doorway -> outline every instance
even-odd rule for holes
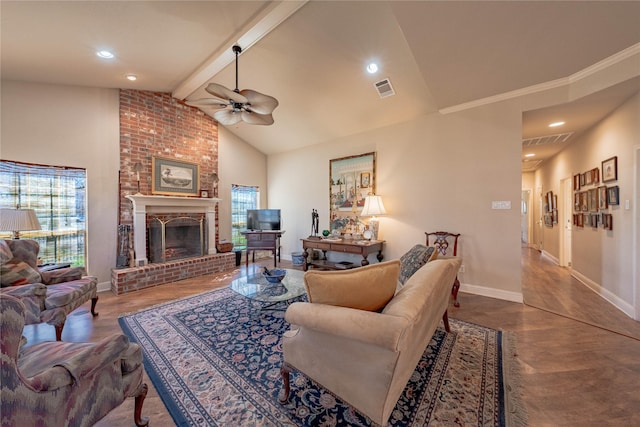
[[[572,231],[573,203],[572,178],[566,178],[561,180],[560,185],[561,191],[560,204],[559,208],[561,229],[559,263],[563,267],[571,267],[572,263],[572,259],[571,255],[572,249]]]

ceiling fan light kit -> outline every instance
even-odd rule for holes
[[[219,109],[212,115],[219,123],[226,126],[233,125],[242,121],[249,124],[262,125],[270,125],[274,123],[272,113],[279,104],[278,99],[250,89],[238,90],[238,56],[242,51],[240,46],[234,44],[233,51],[235,54],[236,76],[236,82],[235,89],[231,90],[219,84],[211,83],[204,89],[216,98],[206,98],[190,101],[185,101],[187,105],[195,106],[206,112],[208,110]]]

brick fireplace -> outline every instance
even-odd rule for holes
[[[134,236],[133,243],[135,255],[135,267],[112,270],[112,291],[117,294],[124,293],[183,279],[229,270],[235,268],[235,253],[216,254],[216,206],[220,199],[210,198],[182,197],[137,194],[125,196],[133,203],[133,226]],[[179,257],[175,259],[166,259],[166,253],[162,254],[162,261],[155,260],[151,263],[147,256],[148,232],[148,225],[157,219],[165,224],[187,218],[191,220],[189,229],[178,230],[177,234],[185,234],[189,241],[199,237],[198,247],[187,257]],[[179,247],[181,252],[191,250],[178,242],[178,238],[171,238],[173,248]],[[162,236],[163,251],[166,251],[166,236]],[[181,228],[188,221],[181,221],[176,225]],[[197,233],[192,226],[199,224]]]

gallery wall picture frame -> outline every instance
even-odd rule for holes
[[[588,191],[584,191],[580,192],[580,201],[581,211],[588,211],[589,207],[588,206]]]
[[[607,230],[612,230],[613,215],[611,214],[603,214],[602,223],[604,229]]]
[[[599,219],[599,214],[595,214],[593,213],[591,214],[590,215],[590,224],[592,228],[596,228],[598,227]]]
[[[553,193],[552,191],[548,191],[546,194],[546,204],[547,208],[546,211],[548,212],[552,212],[553,208],[554,210],[553,201]]]
[[[579,174],[580,178],[580,187],[583,187],[585,184],[585,175],[586,174],[583,173]]]
[[[580,201],[580,194],[581,193],[578,192],[574,193],[574,211],[580,211],[581,206]]]
[[[592,185],[593,183],[593,177],[592,170],[591,170],[584,173],[585,177],[585,185]]]
[[[376,152],[370,152],[362,154],[333,159],[329,161],[330,216],[329,221],[331,231],[337,230],[342,233],[347,232],[357,232],[358,218],[363,207],[366,196],[370,194],[375,194],[377,182],[376,177]]]
[[[592,169],[591,172],[592,178],[592,182],[594,185],[599,183],[600,179],[599,175],[599,168],[595,167],[597,168]]]
[[[552,220],[553,224],[558,224],[558,210],[556,209],[555,208],[552,212]]]
[[[199,165],[195,163],[182,161],[174,159],[152,156],[152,194],[180,196],[199,196]]]
[[[603,210],[608,208],[608,200],[607,187],[605,186],[601,186],[599,187],[598,188],[598,203],[599,201],[598,208],[599,210]]]
[[[578,214],[577,215],[577,226],[579,227],[583,227],[584,225],[584,214],[580,213]]]
[[[544,222],[545,226],[549,227],[553,227],[553,218],[551,213],[546,213],[544,216]]]
[[[598,199],[598,191],[597,187],[592,189],[588,190],[588,208],[589,212],[597,212],[599,204]]]
[[[580,174],[576,174],[574,175],[573,176],[573,190],[576,191],[580,190],[581,184]]]
[[[617,155],[606,160],[602,161],[602,182],[604,183],[618,180],[617,179]]]
[[[607,201],[609,205],[619,205],[619,187],[617,186],[609,186],[611,187],[607,187]]]

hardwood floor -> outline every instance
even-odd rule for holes
[[[640,339],[640,323],[629,317],[572,276],[570,269],[560,267],[535,249],[522,247],[522,285],[525,304],[562,315],[639,339]]]
[[[529,426],[623,426],[640,425],[640,395],[637,388],[640,383],[640,341],[530,306],[462,293],[458,297],[461,308],[450,307],[449,315],[455,318],[499,329],[513,334],[517,341],[517,356],[522,368],[523,399],[528,412]],[[235,277],[246,272],[244,266],[228,273],[186,280],[119,296],[107,292],[101,293],[97,308],[100,315],[92,319],[88,304],[73,312],[64,328],[63,341],[96,341],[111,334],[121,332],[117,320],[118,316],[168,301],[225,286]],[[151,417],[151,426],[174,426],[173,422],[151,382],[145,375],[149,390],[142,414]],[[557,284],[557,278],[547,270],[538,277],[533,271],[541,267],[534,256],[523,257],[523,282],[534,283],[543,288]],[[133,425],[133,399],[129,399],[97,424],[101,427]],[[55,339],[53,327],[46,325],[33,325],[25,328],[25,335],[30,342]],[[291,268],[290,262],[283,261],[281,266]],[[249,269],[256,269],[250,263]]]

